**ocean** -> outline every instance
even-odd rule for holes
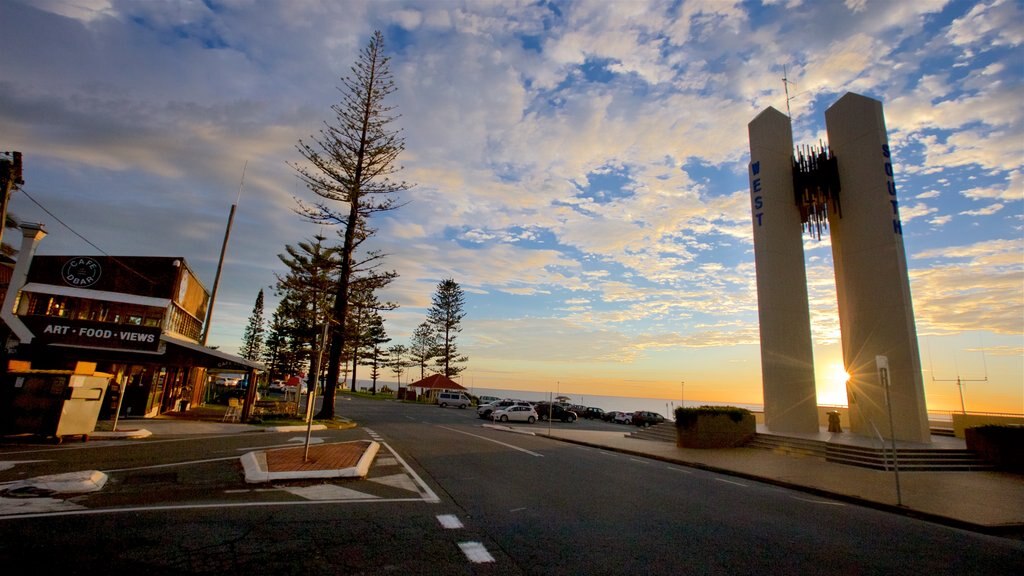
[[[531,391],[507,390],[480,388],[473,388],[469,392],[476,396],[495,396],[501,398],[510,398],[529,401],[546,401],[558,396],[566,396],[570,404],[577,404],[589,407],[598,407],[606,411],[621,411],[625,412],[646,411],[656,412],[670,420],[674,419],[674,409],[680,406],[680,399],[641,398],[614,396],[546,393]],[[753,411],[762,411],[764,407],[760,404],[722,403],[685,400],[685,406],[690,407],[697,407],[706,405],[719,406],[733,406],[747,409]]]

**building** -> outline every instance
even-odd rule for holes
[[[118,412],[123,417],[150,417],[182,408],[184,403],[198,405],[208,400],[214,391],[211,381],[218,372],[246,373],[248,382],[255,382],[265,366],[199,344],[210,295],[182,257],[94,256],[35,256],[36,247],[45,234],[40,225],[22,224],[23,242],[4,297],[0,316],[7,328],[4,365],[29,363],[33,369],[68,370],[80,362],[94,362],[98,371],[113,375],[101,416]],[[255,395],[246,404],[246,417]]]

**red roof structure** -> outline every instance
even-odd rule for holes
[[[412,388],[459,390],[465,390],[467,389],[445,376],[440,374],[434,374],[411,384],[407,385]]]

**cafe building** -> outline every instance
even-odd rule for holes
[[[22,224],[22,248],[10,274],[0,317],[7,329],[3,366],[30,365],[32,369],[71,370],[80,362],[95,363],[97,371],[113,375],[100,417],[150,417],[206,402],[214,391],[212,382],[218,373],[245,374],[248,382],[255,382],[264,369],[264,365],[200,345],[210,295],[182,257],[35,255],[37,245],[46,234],[38,224]]]

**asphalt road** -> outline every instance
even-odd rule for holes
[[[1024,574],[1024,542],[977,534],[714,473],[482,426],[473,411],[343,398],[337,410],[361,424],[354,430],[316,432],[318,442],[376,438],[383,446],[367,479],[276,483],[268,486],[245,484],[237,458],[242,452],[302,441],[296,433],[268,433],[44,446],[0,445],[0,463],[18,462],[0,473],[0,482],[15,475],[98,468],[111,478],[101,491],[68,499],[33,496],[52,505],[53,511],[7,516],[0,505],[0,565],[26,564],[41,574],[888,574]],[[581,422],[552,425],[625,429],[613,424]],[[526,432],[544,430],[548,423],[512,426]]]

